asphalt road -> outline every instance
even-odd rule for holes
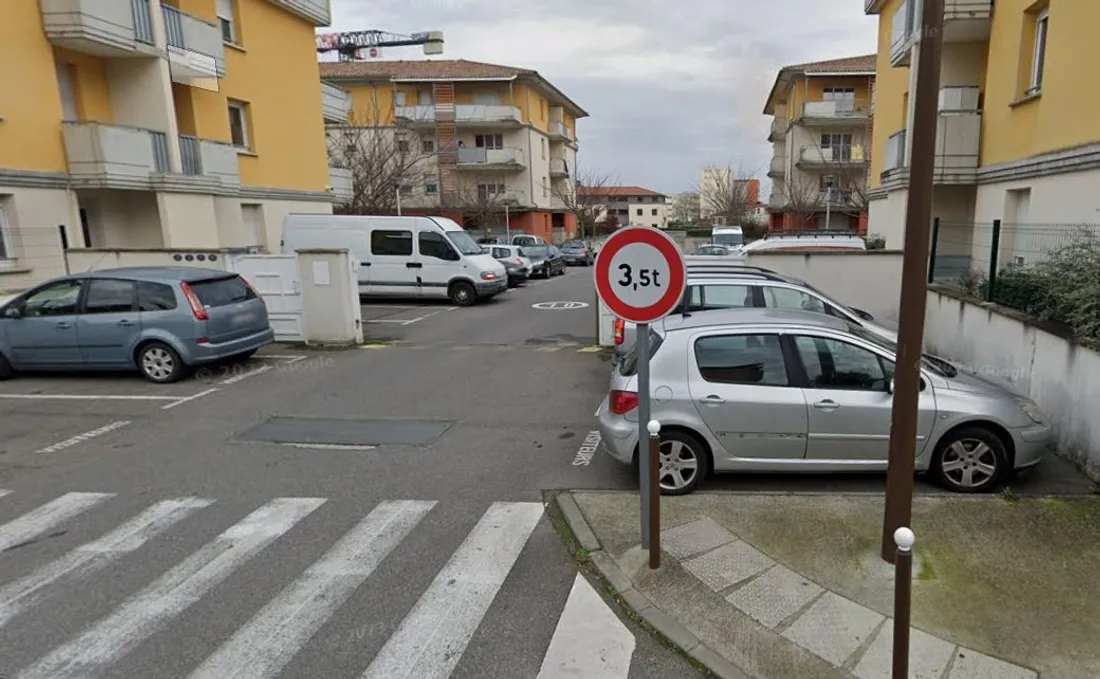
[[[633,475],[608,460],[578,456],[607,382],[608,359],[596,350],[591,268],[517,289],[472,309],[401,301],[365,305],[367,335],[396,345],[339,351],[269,350],[246,364],[215,368],[179,384],[158,387],[131,376],[22,376],[0,387],[0,677],[406,677],[549,678],[541,666],[580,663],[590,677],[648,679],[700,676],[697,671],[627,619],[619,619],[587,586],[544,512],[543,491],[560,488],[631,488]],[[540,311],[531,306],[546,301],[581,301],[589,307]]]

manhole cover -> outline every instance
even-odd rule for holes
[[[240,434],[237,439],[286,444],[315,444],[335,446],[372,446],[395,445],[419,446],[428,445],[437,439],[452,425],[454,421],[428,420],[371,419],[357,420],[276,416]]]

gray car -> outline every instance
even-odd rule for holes
[[[844,320],[810,312],[748,308],[701,314],[671,328],[651,330],[651,418],[660,422],[660,481],[663,494],[691,493],[710,472],[882,472],[887,468],[896,346]],[[1053,434],[1035,403],[940,358],[924,355],[920,366],[922,379],[915,466],[949,490],[970,493],[991,491],[1011,473],[1039,463]],[[636,464],[638,434],[637,357],[633,350],[612,374],[608,395],[597,412],[603,451],[624,464]]]
[[[58,278],[38,286],[0,307],[0,379],[8,378],[17,370],[105,370],[136,369],[155,383],[175,382],[193,367],[226,359],[243,359],[275,340],[265,303],[249,283],[233,272],[187,267],[148,267],[98,270]]]

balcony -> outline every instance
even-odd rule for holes
[[[978,107],[979,87],[945,87],[940,90],[935,149],[934,183],[938,185],[971,185],[976,183],[980,147],[982,114]],[[887,143],[882,181],[900,184],[908,181],[909,152],[907,130],[902,130],[890,137]]]
[[[550,126],[550,139],[554,142],[564,142],[569,143],[574,140],[571,130],[561,121],[551,121]]]
[[[818,126],[842,126],[861,125],[865,124],[870,113],[869,102],[864,100],[850,99],[807,102],[803,104],[803,123]]]
[[[891,23],[891,35],[890,52],[891,66],[909,66],[911,51],[920,26],[922,7],[922,0],[904,0],[894,14]]]
[[[335,203],[341,205],[346,205],[350,203],[354,195],[353,188],[352,170],[336,167],[329,167],[329,186],[334,198]]]
[[[884,157],[884,169],[882,173],[882,180],[886,182],[903,169],[907,168],[908,162],[907,130],[903,129],[888,137]]]
[[[63,137],[72,182],[76,188],[114,188],[133,189],[150,188],[151,174],[168,172],[169,166],[166,135],[162,132],[133,127],[90,122],[64,122]]]
[[[179,137],[182,165],[182,173],[187,176],[207,179],[230,191],[239,190],[240,185],[238,153],[235,147],[231,144],[182,135]]]
[[[570,175],[568,164],[564,158],[557,158],[551,157],[549,164],[549,173],[552,178],[568,178]]]
[[[993,0],[945,0],[944,7],[944,25],[943,38],[945,43],[953,43],[976,42],[989,40],[992,22]]]
[[[168,6],[161,5],[167,41],[167,52],[173,82],[218,92],[217,78],[226,75],[224,47],[220,27]]]
[[[464,126],[503,127],[517,127],[521,125],[522,117],[518,108],[510,105],[488,105],[460,104],[455,106],[455,122]],[[395,106],[394,115],[398,122],[407,125],[434,125],[436,113],[434,105],[417,105],[415,106]]]
[[[866,162],[862,146],[854,145],[849,147],[823,148],[816,146],[803,146],[800,150],[799,158],[797,164],[801,167],[840,166],[854,166]]]
[[[458,169],[494,170],[503,171],[518,171],[524,169],[525,165],[522,150],[518,148],[510,147],[499,149],[473,148],[459,147],[457,151],[456,165]]]
[[[53,44],[87,54],[109,58],[126,58],[158,55],[153,32],[149,0],[115,0],[111,2],[92,0],[39,0],[46,36]]]
[[[316,27],[327,27],[332,23],[331,0],[269,0],[274,4],[310,22]]]
[[[787,127],[789,122],[786,118],[774,117],[771,123],[770,132],[767,140],[772,143],[785,139]]]
[[[776,156],[771,159],[767,176],[770,178],[777,178],[784,177],[786,173],[785,160],[784,156]]]
[[[328,83],[322,82],[322,100],[324,119],[326,123],[345,124],[349,121],[352,104],[351,95],[339,87]]]

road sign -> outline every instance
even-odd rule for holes
[[[542,302],[533,304],[532,308],[543,310],[577,309],[590,306],[585,302],[571,301],[552,301],[550,302]]]
[[[677,244],[665,233],[650,227],[628,227],[617,230],[604,245],[595,263],[595,280],[599,297],[615,315],[627,321],[639,324],[650,323],[664,317],[674,309],[682,297],[686,281],[686,269],[682,253]]]

